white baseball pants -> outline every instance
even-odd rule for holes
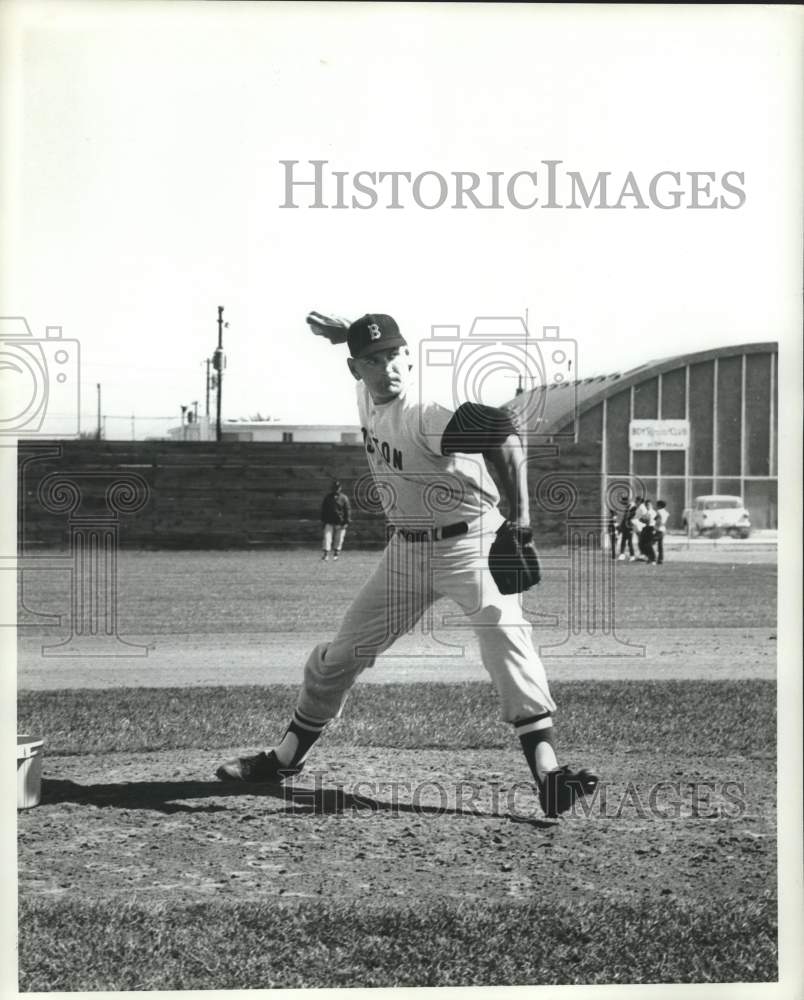
[[[509,722],[555,710],[544,668],[533,645],[530,625],[523,616],[519,595],[501,595],[488,568],[488,552],[503,517],[496,510],[471,523],[467,534],[441,541],[413,542],[394,534],[377,567],[353,601],[334,640],[315,646],[306,663],[298,709],[312,719],[327,721],[340,715],[349,691],[361,672],[374,664],[376,657],[389,648],[398,637],[411,630],[431,604],[441,596],[452,598],[464,612],[477,635],[483,664],[494,682],[501,704],[503,719]]]

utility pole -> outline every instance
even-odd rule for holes
[[[206,367],[206,407],[205,411],[207,419],[210,417],[210,399],[211,377],[210,369],[211,359],[207,358],[205,361]]]
[[[522,443],[523,451],[527,454],[529,440],[531,430],[528,426],[528,404],[523,407],[521,415],[522,425],[520,432],[520,436]],[[525,311],[525,358],[527,367],[529,359],[529,310],[526,306]],[[525,392],[524,378],[520,378],[516,396],[520,395]],[[535,389],[532,377],[531,379],[531,391]],[[529,374],[526,367],[524,374],[525,378]]]
[[[198,423],[198,401],[193,401],[192,405],[194,413],[194,423]]]
[[[213,361],[213,366],[217,374],[217,398],[216,421],[216,442],[222,441],[221,420],[222,392],[223,370],[224,365],[222,340],[223,328],[223,316],[224,306],[218,306],[218,345],[214,354]]]
[[[96,383],[97,395],[97,440],[102,440],[102,429],[101,406],[101,383]]]

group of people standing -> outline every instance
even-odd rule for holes
[[[628,505],[619,521],[616,514],[612,512],[609,529],[612,558],[634,561],[643,560],[652,565],[661,565],[664,560],[664,539],[670,513],[664,500],[657,500],[655,507],[650,499],[638,496]],[[326,494],[322,502],[321,519],[323,531],[322,548],[322,560],[326,561],[331,556],[336,561],[342,550],[351,513],[349,501],[338,480],[334,480],[330,492]],[[619,535],[619,556],[617,556],[617,539]]]
[[[654,506],[650,498],[636,497],[627,507],[620,520],[613,513],[611,530],[612,558],[617,554],[616,535],[620,538],[618,559],[634,561],[641,559],[652,565],[661,565],[664,560],[664,542],[669,514],[666,504],[663,500],[658,500]],[[635,556],[635,548],[639,554]]]

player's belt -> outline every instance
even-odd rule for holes
[[[395,527],[395,532],[409,542],[424,542],[432,540],[436,541],[462,535],[468,532],[469,528],[468,524],[464,521],[438,528],[430,529],[408,529],[399,527]]]

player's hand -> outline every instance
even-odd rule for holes
[[[334,314],[327,314],[317,311],[310,311],[306,317],[306,321],[312,331],[315,335],[325,337],[331,344],[338,344],[345,343],[347,339],[347,331],[351,321]]]

